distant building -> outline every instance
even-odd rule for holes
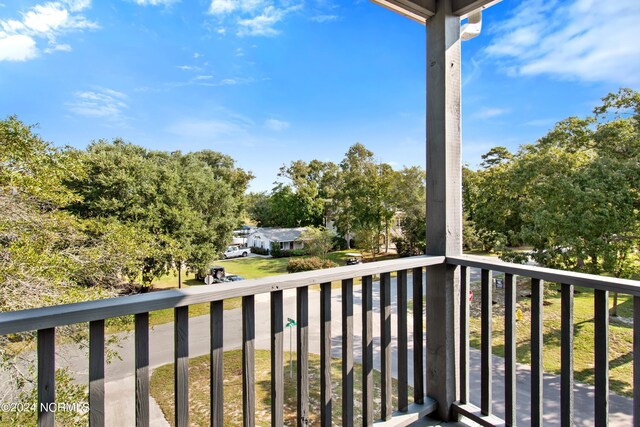
[[[299,227],[297,228],[257,228],[249,235],[247,244],[250,247],[266,249],[271,249],[271,243],[278,244],[281,250],[295,250],[304,248],[304,243],[301,239],[301,235],[305,231],[306,227]]]

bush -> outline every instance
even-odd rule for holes
[[[310,257],[306,258],[294,258],[289,260],[287,267],[287,271],[290,273],[323,269],[328,268],[337,267],[338,265],[332,261],[328,260],[323,260],[317,257]]]
[[[279,243],[272,243],[270,252],[272,257],[276,258],[297,257],[301,256],[306,255],[306,251],[302,249],[286,250],[280,248]]]
[[[401,236],[396,236],[391,238],[396,247],[396,251],[400,257],[408,257],[412,256],[421,255],[425,253],[426,247],[421,244],[416,245],[411,242],[407,239]]]
[[[348,248],[348,244],[347,240],[340,236],[335,236],[332,240],[333,245],[332,248],[334,251],[341,250],[345,250]]]
[[[262,248],[256,247],[252,247],[251,249],[252,253],[253,253],[261,255],[269,255],[270,253],[269,249]]]

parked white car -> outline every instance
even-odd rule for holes
[[[227,250],[224,252],[223,257],[225,259],[237,257],[246,257],[251,252],[250,248],[241,248],[238,246],[228,246]]]

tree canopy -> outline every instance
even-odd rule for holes
[[[113,295],[126,284],[142,280],[147,283],[183,262],[194,269],[205,265],[230,242],[232,228],[239,225],[243,205],[242,199],[252,175],[236,167],[231,157],[208,150],[188,154],[153,151],[121,140],[93,142],[86,150],[56,147],[38,136],[33,126],[24,125],[15,115],[0,121],[0,281],[3,291],[0,295],[0,310],[12,310]]]
[[[638,270],[636,255],[640,239],[640,93],[624,89],[603,98],[603,104],[594,109],[594,114],[585,118],[571,117],[561,121],[546,135],[533,144],[525,145],[512,154],[502,147],[494,148],[484,156],[481,170],[465,174],[465,209],[485,247],[502,250],[507,258],[514,258],[515,254],[505,249],[511,246],[526,245],[532,247],[531,256],[539,263],[546,266],[597,273],[607,272],[618,277],[629,276]]]

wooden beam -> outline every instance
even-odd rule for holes
[[[416,1],[406,0],[371,0],[372,2],[424,25],[431,16],[435,15],[436,7],[436,0],[420,0]]]
[[[452,10],[453,14],[459,16],[463,17],[476,10],[481,9],[483,10],[496,4],[502,0],[452,0]]]
[[[427,137],[426,145],[427,163],[426,193],[427,217],[427,254],[454,256],[462,254],[461,131],[461,61],[460,18],[452,13],[452,0],[439,0],[437,13],[430,20],[427,29]],[[446,421],[455,417],[451,412],[452,405],[457,399],[457,384],[459,373],[459,362],[457,358],[459,346],[459,314],[460,270],[457,266],[439,265],[427,268],[426,295],[426,328],[427,394],[438,402],[437,416]]]

